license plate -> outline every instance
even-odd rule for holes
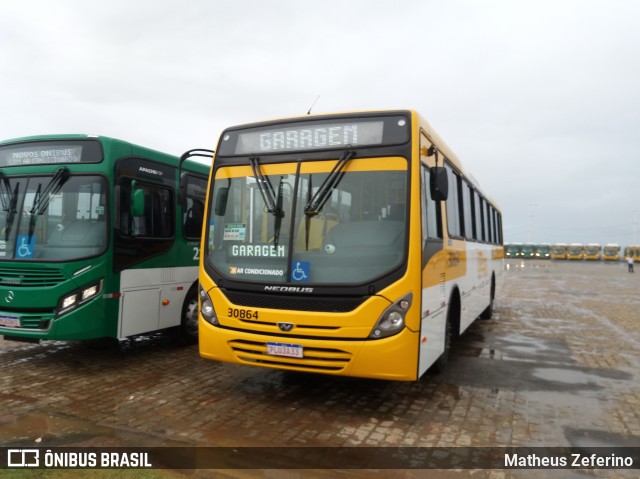
[[[20,327],[20,320],[18,317],[12,316],[0,315],[0,326],[11,327]]]
[[[267,354],[275,356],[279,356],[299,358],[303,358],[303,348],[301,345],[282,343],[267,342]]]

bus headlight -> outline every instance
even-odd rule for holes
[[[200,306],[200,312],[204,319],[211,324],[215,326],[219,325],[212,302],[209,296],[203,288],[199,285]]]
[[[412,293],[410,293],[405,296],[388,307],[383,313],[378,320],[370,333],[369,338],[374,339],[378,339],[391,336],[400,332],[405,326],[405,319],[406,313],[410,307],[412,302]]]
[[[61,316],[71,311],[99,295],[102,291],[103,281],[101,280],[97,282],[75,291],[63,297],[59,302],[57,310],[56,317]]]

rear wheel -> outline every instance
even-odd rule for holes
[[[489,304],[485,310],[479,315],[481,319],[487,320],[492,318],[494,301],[495,293],[495,277],[492,277]]]

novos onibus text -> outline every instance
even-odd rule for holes
[[[26,138],[0,142],[0,333],[9,339],[35,340],[46,339],[76,340],[105,337],[117,338],[173,327],[177,338],[188,343],[197,340],[197,267],[209,167],[195,162],[185,164],[184,174],[179,175],[179,158],[111,138],[80,135],[59,135]]]
[[[441,369],[446,363],[452,337],[461,333],[479,316],[491,317],[496,286],[503,259],[501,213],[463,169],[457,158],[424,120],[414,110],[312,116],[233,127],[223,132],[214,158],[203,237],[204,253],[200,263],[200,352],[202,357],[235,363],[297,371],[398,380],[416,380],[431,366]]]

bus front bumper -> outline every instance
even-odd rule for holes
[[[226,362],[286,370],[389,380],[412,381],[417,380],[419,335],[406,328],[397,335],[377,340],[346,340],[307,338],[296,336],[274,336],[215,327],[204,321],[201,316],[199,326],[199,350],[202,358]]]

